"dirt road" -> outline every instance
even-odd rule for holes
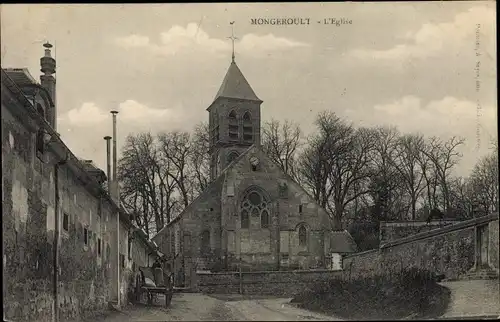
[[[120,312],[116,312],[106,318],[100,319],[99,322],[117,322],[148,321],[243,321],[254,321],[258,320],[277,321],[326,321],[339,320],[331,317],[296,308],[288,304],[290,299],[278,298],[252,299],[234,300],[228,301],[201,294],[191,293],[186,293],[182,294],[175,294],[170,307],[166,308],[158,306],[149,307],[145,306],[140,306],[128,307]]]

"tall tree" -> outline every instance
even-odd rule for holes
[[[450,207],[450,198],[449,183],[452,169],[458,164],[462,155],[458,150],[459,147],[464,144],[465,139],[454,136],[447,141],[443,141],[439,138],[435,137],[431,137],[429,140],[427,149],[423,149],[422,151],[431,163],[434,170],[436,183],[440,187],[442,198],[442,204],[445,211],[449,211]]]
[[[265,123],[262,129],[262,146],[264,151],[282,170],[293,178],[297,180],[296,163],[296,156],[297,150],[300,146],[301,131],[298,125],[287,120],[282,124],[278,121],[274,119]]]
[[[377,127],[369,130],[372,134],[372,140],[373,144],[370,153],[370,186],[371,194],[375,202],[376,216],[381,219],[396,219],[401,217],[401,209],[395,209],[396,205],[400,206],[402,197],[400,192],[401,182],[400,174],[395,165],[395,161],[397,153],[397,141],[399,137],[399,133],[395,127]]]
[[[410,215],[412,220],[416,220],[417,203],[422,192],[426,187],[424,184],[424,174],[421,167],[419,165],[419,156],[425,145],[425,142],[423,136],[418,134],[407,134],[400,137],[396,146],[397,152],[395,160],[395,167],[399,173],[405,190],[410,199]]]
[[[332,112],[322,112],[317,116],[316,125],[319,130],[308,139],[309,144],[300,156],[300,172],[301,180],[307,188],[311,191],[314,198],[322,207],[326,208],[331,216],[333,229],[342,229],[342,219],[347,205],[368,191],[364,188],[356,192],[355,187],[366,187],[365,183],[369,176],[368,170],[369,152],[372,147],[370,131],[362,128],[357,130],[339,118]]]
[[[209,150],[210,146],[209,137],[209,128],[207,122],[202,122],[197,125],[191,138],[191,145],[193,148],[189,157],[190,165],[192,169],[194,182],[194,193],[199,194],[208,186],[210,179],[210,157]]]
[[[189,161],[191,154],[191,144],[189,132],[174,131],[170,132],[163,132],[158,135],[159,146],[159,150],[162,158],[169,161],[172,166],[170,171],[166,174],[175,182],[180,194],[184,207],[188,206],[193,197],[190,192],[192,182],[190,176]]]
[[[498,155],[496,151],[481,158],[476,165],[473,170],[470,177],[470,191],[475,214],[475,216],[486,215],[498,211],[499,198],[498,189],[499,191],[498,174],[499,176],[498,167]]]

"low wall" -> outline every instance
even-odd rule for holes
[[[456,279],[474,266],[475,248],[475,227],[482,225],[487,225],[491,222],[498,222],[498,215],[491,215],[466,221],[410,236],[382,244],[378,249],[346,256],[343,261],[343,268],[347,276],[356,277],[363,277],[397,272],[404,268],[416,267],[429,270],[439,274],[444,274],[447,279]],[[497,237],[496,246],[498,250],[498,237]],[[490,245],[490,255],[492,248]]]
[[[335,279],[340,278],[342,274],[341,270],[336,271],[328,270],[298,270],[294,271],[273,271],[251,272],[224,272],[220,273],[196,272],[198,290],[205,293],[234,294],[240,293],[240,286],[243,294],[283,295],[291,296],[314,286],[317,282],[325,282]]]
[[[430,222],[422,221],[386,221],[380,222],[379,237],[380,244],[414,235],[444,227],[450,225],[456,224],[462,222],[455,220],[435,220]]]
[[[499,221],[497,220],[489,223],[489,264],[492,269],[494,269],[498,274],[499,272]]]

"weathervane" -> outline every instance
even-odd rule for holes
[[[235,62],[235,58],[234,41],[239,38],[236,38],[234,35],[234,22],[236,21],[231,21],[233,22],[230,22],[232,34],[231,37],[227,37],[232,40],[232,62]]]

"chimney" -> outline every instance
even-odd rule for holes
[[[110,136],[106,136],[105,135],[104,140],[106,140],[107,154],[107,174],[106,172],[107,178],[107,184],[108,192],[112,191],[111,190],[111,179],[112,181],[111,174],[111,141],[110,143],[111,138]]]
[[[111,111],[110,113],[112,114],[113,120],[113,138],[112,136],[113,142],[113,179],[112,177],[113,183],[113,194],[117,201],[119,200],[118,186],[117,173],[117,146],[116,139],[117,135],[116,120],[116,116],[118,113],[118,111]]]
[[[56,80],[53,75],[56,71],[56,63],[55,59],[51,55],[51,49],[53,46],[48,42],[43,45],[45,48],[45,55],[40,60],[41,72],[43,73],[40,77],[40,81],[42,86],[49,92],[53,102],[54,102],[54,107],[50,111],[47,118],[53,128],[57,131],[56,124],[57,117],[56,100]]]

